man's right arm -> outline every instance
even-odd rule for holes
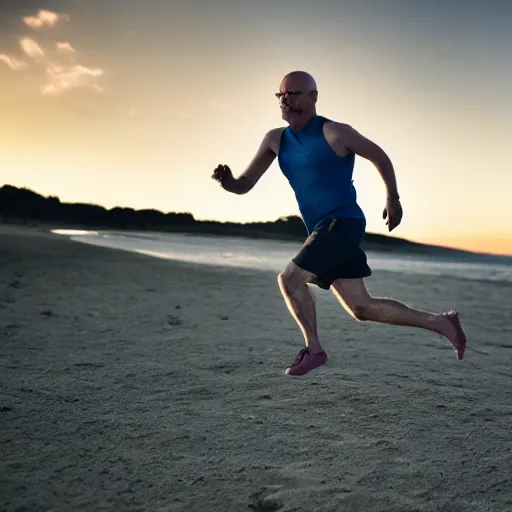
[[[276,153],[272,148],[276,146],[273,143],[277,133],[277,130],[270,130],[265,136],[256,154],[245,171],[237,178],[232,177],[223,184],[223,188],[228,191],[237,194],[244,194],[250,191],[255,185],[264,173],[265,173],[276,158]]]

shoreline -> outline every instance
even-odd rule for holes
[[[38,228],[49,231],[56,229],[68,229],[100,231],[176,234],[191,235],[216,238],[229,238],[267,240],[286,242],[303,242],[306,237],[282,233],[281,234],[261,231],[248,231],[244,233],[243,229],[245,225],[241,224],[235,228],[227,227],[210,227],[207,221],[195,221],[199,224],[194,228],[183,226],[177,226],[158,229],[158,226],[125,228],[103,225],[57,222],[43,222],[27,219],[12,220],[8,222],[4,218],[0,225],[24,226],[34,228]],[[434,245],[411,241],[390,235],[384,235],[372,233],[366,233],[370,240],[363,241],[362,246],[364,250],[388,254],[430,256],[451,258],[488,259],[486,260],[512,261],[512,255],[479,252],[438,245]],[[383,242],[375,241],[379,239]]]
[[[257,268],[252,266],[234,265],[216,263],[188,261],[184,259],[166,257],[149,254],[128,249],[108,246],[75,239],[73,235],[53,233],[53,230],[61,230],[63,227],[43,226],[22,226],[0,223],[0,232],[7,231],[18,232],[18,230],[27,230],[27,233],[34,232],[60,238],[65,238],[73,242],[119,251],[126,252],[137,255],[185,265],[197,265],[226,270],[235,269],[268,273],[275,275],[280,269]],[[444,273],[421,272],[420,270],[409,273],[425,279],[444,280],[454,279],[458,281],[486,284],[494,284],[505,287],[512,286],[512,281],[505,279],[499,278],[494,279],[456,276]],[[484,255],[480,258],[472,258],[468,259],[458,256],[448,256],[436,255],[434,261],[445,263],[486,263],[510,266],[512,270],[512,258],[506,257],[497,257],[493,255]],[[179,233],[152,231],[144,231],[140,232],[133,230],[126,231],[120,230],[112,230],[92,229],[86,226],[82,226],[76,230],[83,231],[90,231],[120,233],[133,235],[140,234],[144,236],[157,235],[169,235],[176,234],[193,237],[208,237],[208,235],[199,235],[195,233]],[[429,261],[422,259],[426,255],[420,254],[395,252],[390,254],[385,251],[375,251],[367,249],[367,254],[391,256],[411,258],[415,262]],[[388,269],[377,269],[369,279],[374,279],[376,273],[393,275],[401,277],[404,275],[403,271]],[[276,242],[290,242],[297,243],[297,241],[283,240],[270,240]],[[244,237],[228,237],[244,241]],[[209,235],[214,239],[219,239],[214,235]]]
[[[438,256],[427,258],[420,254],[396,253],[391,254],[380,251],[367,250],[366,253],[374,273],[385,272],[393,273],[398,277],[406,273],[424,276],[429,276],[433,279],[455,278],[466,281],[512,284],[512,259],[509,261],[469,258],[457,256]],[[153,253],[150,248],[119,247],[117,243],[108,243],[100,235],[105,234],[115,240],[117,236],[139,239],[146,241],[165,241],[165,237],[173,233],[157,232],[91,231],[92,235],[87,235],[82,238],[82,234],[90,232],[55,230],[64,231],[56,234],[68,237],[74,241],[110,248],[114,248],[158,258],[212,266],[221,266],[227,268],[241,268],[268,271],[279,273],[286,263],[284,257],[281,266],[267,266],[245,263],[229,263],[225,261],[219,261],[218,256],[212,253],[213,262],[198,258],[194,261],[188,257],[183,257],[178,253],[168,255],[165,249],[159,253]],[[477,274],[474,267],[471,274],[468,266],[465,272],[460,270],[450,270],[447,264],[464,265],[480,265],[484,263],[494,264],[494,275]],[[267,240],[267,242],[279,244],[279,249],[283,250],[286,244],[290,244],[288,257],[292,257],[301,246],[298,242]],[[178,236],[202,241],[209,240],[207,236],[179,232]],[[406,267],[392,268],[393,264],[383,262],[401,260],[407,265],[413,265],[410,270]],[[233,246],[232,251],[243,250],[239,247]],[[183,238],[178,238],[178,245],[183,242]],[[242,237],[234,239],[238,241],[243,241]],[[218,238],[212,237],[213,241],[218,242]],[[95,235],[99,233],[100,237],[96,239]],[[270,255],[273,249],[269,247]],[[435,265],[442,265],[438,269]],[[248,246],[247,251],[251,252]],[[416,268],[414,265],[421,265]]]

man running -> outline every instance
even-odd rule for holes
[[[358,320],[417,327],[436,332],[446,337],[453,344],[458,361],[463,358],[466,341],[457,313],[453,311],[437,314],[416,310],[395,299],[371,297],[362,279],[372,274],[367,262],[366,255],[360,246],[366,227],[365,215],[358,205],[352,179],[355,154],[372,162],[381,175],[387,190],[386,204],[383,215],[390,232],[401,223],[402,212],[393,165],[386,153],[377,145],[348,125],[332,121],[316,114],[316,105],[318,94],[316,83],[312,76],[302,71],[296,71],[284,76],[277,94],[283,117],[289,126],[270,130],[265,136],[258,151],[246,170],[236,179],[227,165],[219,165],[211,175],[225,190],[237,194],[245,194],[251,190],[277,157],[279,165],[294,191],[301,214],[309,235],[300,251],[286,266],[278,277],[279,286],[290,312],[303,332],[306,347],[301,350],[293,363],[284,372],[289,375],[303,375],[326,362],[328,357],[318,338],[314,296],[307,283],[331,290],[351,316]]]

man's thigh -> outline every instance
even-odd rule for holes
[[[351,309],[359,305],[365,304],[372,299],[362,278],[355,278],[353,279],[337,279],[332,283],[331,288],[334,294],[343,305]]]

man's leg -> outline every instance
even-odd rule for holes
[[[362,321],[372,321],[396,325],[411,326],[425,329],[436,332],[448,338],[455,348],[457,355],[457,359],[462,359],[466,343],[466,339],[459,322],[457,313],[453,312],[437,314],[414,309],[399,301],[391,298],[374,298],[368,292],[362,279],[338,279],[332,283],[331,289],[344,307],[355,319]]]
[[[318,352],[323,350],[318,339],[316,314],[315,299],[313,293],[306,284],[314,277],[311,273],[304,270],[299,267],[293,262],[289,262],[283,271],[279,274],[278,279],[279,286],[289,310],[292,315],[298,324],[304,336],[306,346],[314,352]]]
[[[294,364],[287,369],[286,374],[301,375],[317,366],[326,362],[327,357],[318,339],[315,300],[313,294],[307,285],[315,276],[299,267],[294,262],[289,262],[283,271],[279,274],[278,279],[279,286],[289,310],[299,326],[304,336],[306,348],[300,351]]]

